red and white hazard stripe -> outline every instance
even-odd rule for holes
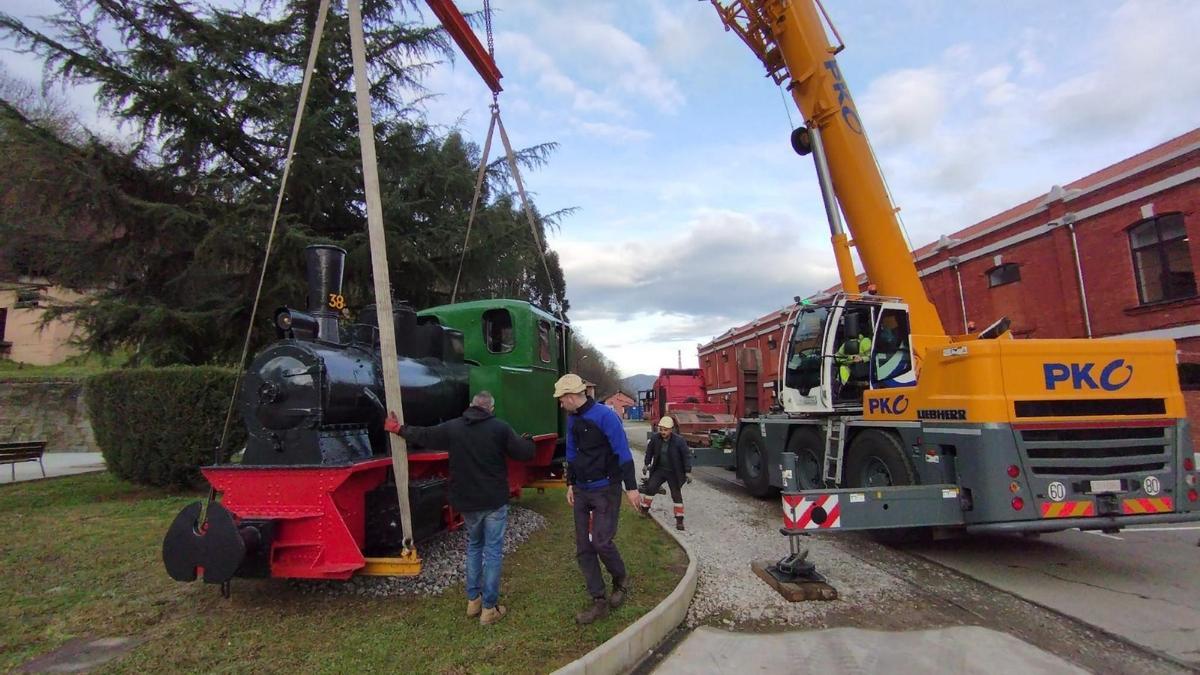
[[[831,495],[807,496],[791,494],[783,494],[782,498],[784,527],[788,529],[826,529],[837,528],[841,527],[840,518],[839,496],[835,494]]]

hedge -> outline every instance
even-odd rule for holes
[[[203,482],[198,468],[214,462],[214,449],[220,438],[237,373],[228,367],[179,367],[114,370],[85,379],[85,398],[92,427],[109,470],[127,481],[154,486],[191,486]],[[225,455],[244,446],[246,435],[240,416],[235,408]]]

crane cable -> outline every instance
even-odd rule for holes
[[[484,147],[481,155],[479,172],[477,178],[461,255],[451,298],[451,304],[455,303],[467,252],[470,234],[480,198],[494,131],[498,128],[506,154],[506,162],[513,177],[531,233],[535,245],[539,254],[551,293],[551,299],[559,298],[558,291],[549,267],[545,250],[527,194],[524,187],[513,150],[500,115],[497,92],[493,91],[493,101],[491,107],[491,118]],[[487,43],[489,54],[494,61],[494,42],[490,0],[484,0],[484,13]],[[560,304],[554,311],[560,320],[564,320]]]
[[[259,278],[242,350],[238,362],[238,373],[244,368],[264,284],[268,264],[291,168],[309,89],[331,0],[321,0],[313,38],[305,68],[290,137],[282,175],[266,244]],[[214,464],[218,464],[227,441],[235,404],[239,393],[241,378],[236,376],[220,439],[214,451]],[[198,524],[205,523],[208,506],[215,497],[215,489],[210,485],[208,497],[198,519]]]

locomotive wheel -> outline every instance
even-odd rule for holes
[[[793,431],[786,447],[786,452],[790,452],[796,455],[797,480],[799,489],[804,490],[820,489],[824,487],[823,472],[823,462],[825,453],[824,444],[819,434],[815,430],[808,428],[801,428]]]
[[[744,484],[747,492],[752,496],[761,497],[767,495],[770,489],[766,447],[757,428],[752,426],[746,426],[739,432],[737,448],[738,473]]]

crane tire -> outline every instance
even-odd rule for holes
[[[814,428],[802,427],[793,431],[786,446],[786,452],[790,452],[796,455],[796,464],[798,488],[802,490],[812,490],[824,488],[825,484],[823,476],[825,449],[823,440]]]
[[[737,452],[738,475],[742,480],[746,490],[750,495],[757,497],[764,497],[770,492],[769,471],[769,466],[766,446],[757,428],[753,426],[746,426],[738,433]]]

